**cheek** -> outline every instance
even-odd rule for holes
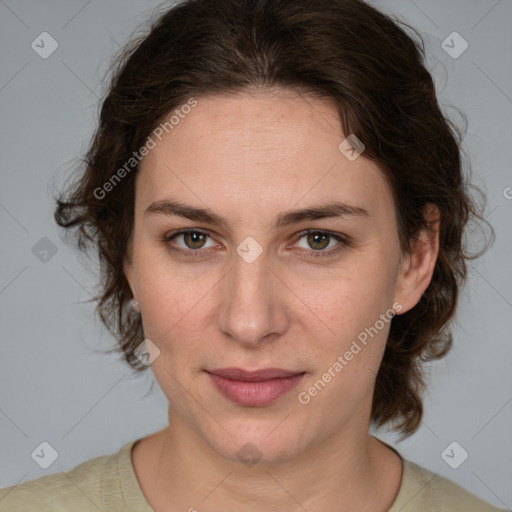
[[[329,346],[339,350],[352,340],[357,338],[359,334],[372,326],[380,319],[380,315],[389,311],[393,301],[393,280],[386,268],[372,268],[368,265],[364,268],[351,270],[350,274],[322,281],[322,293],[310,293],[308,298],[303,302],[312,305],[308,308],[307,321],[302,323],[319,332],[323,330],[324,336],[317,337],[322,346],[322,351]],[[379,323],[379,332],[384,327]],[[309,292],[303,289],[304,296]]]
[[[347,285],[346,293],[338,295],[338,302],[331,302],[327,309],[330,329],[329,335],[325,335],[325,328],[319,330],[317,335],[310,332],[310,338],[319,341],[305,348],[315,363],[314,372],[303,384],[298,392],[297,401],[304,407],[305,421],[314,424],[317,417],[325,418],[322,428],[328,431],[333,430],[353,416],[366,411],[371,401],[375,380],[383,355],[392,319],[392,311],[383,293],[369,296],[360,290]],[[325,411],[330,411],[326,416]]]
[[[169,339],[177,339],[177,332],[181,332],[186,328],[188,333],[198,327],[197,316],[201,315],[209,301],[208,294],[212,292],[215,280],[209,277],[209,273],[199,270],[199,265],[178,265],[174,264],[163,248],[139,247],[139,252],[134,255],[134,261],[137,272],[137,294],[142,307],[142,314],[145,335],[149,338],[153,337],[164,342]]]
[[[316,341],[305,348],[315,363],[315,370],[312,375],[301,388],[303,400],[298,403],[311,403],[312,408],[319,407],[326,408],[333,411],[332,420],[340,420],[340,415],[351,414],[361,401],[371,396],[375,379],[384,351],[393,315],[393,274],[381,264],[373,266],[366,259],[366,264],[351,268],[350,274],[337,279],[326,280],[321,294],[311,295],[309,299],[314,299],[314,305],[311,309],[315,314],[308,313],[308,317],[301,320],[303,329],[310,331],[307,337]]]
[[[211,287],[204,281],[187,279],[175,272],[163,271],[149,265],[140,274],[140,301],[143,305],[142,316],[144,336],[154,342],[160,350],[160,356],[152,363],[151,368],[157,382],[171,404],[185,416],[193,407],[182,387],[189,377],[184,375],[195,373],[204,361],[204,340],[210,338],[205,322],[205,308],[208,304],[208,291]]]

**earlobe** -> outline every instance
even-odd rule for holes
[[[401,304],[402,308],[398,314],[402,314],[411,309],[418,303],[421,297],[430,284],[433,274],[439,250],[439,241],[440,213],[438,207],[432,203],[428,203],[425,207],[424,211],[424,215],[430,227],[423,230],[415,238],[411,240],[411,252],[404,257],[397,281],[395,297],[395,301]]]
[[[130,287],[132,294],[132,298],[129,302],[129,305],[132,311],[138,314],[142,313],[141,312],[141,308],[136,296],[135,289],[133,281],[133,266],[131,257],[129,256],[130,252],[127,252],[123,264],[123,270],[127,281]]]

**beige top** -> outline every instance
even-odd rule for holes
[[[111,455],[105,455],[92,458],[76,466],[68,472],[61,472],[48,475],[13,486],[0,489],[0,512],[99,512],[154,512],[146,500],[138,483],[131,459],[131,449],[137,440],[133,440],[123,445],[119,451]],[[397,497],[388,512],[494,512],[503,511],[483,501],[450,480],[435,474],[402,457],[403,465],[402,481]]]

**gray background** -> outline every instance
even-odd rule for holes
[[[1,164],[0,219],[2,234],[2,263],[0,273],[0,313],[2,322],[0,407],[1,453],[0,487],[68,469],[91,457],[116,452],[123,443],[163,428],[167,421],[166,401],[149,371],[135,377],[116,355],[103,355],[99,351],[112,347],[113,341],[93,315],[93,303],[85,303],[96,281],[94,264],[79,258],[72,248],[64,243],[53,220],[52,183],[66,176],[72,164],[85,151],[97,117],[97,102],[104,89],[102,81],[112,55],[161,2],[137,0],[79,1],[0,0],[0,66]],[[464,141],[474,169],[473,181],[487,192],[486,216],[496,231],[496,242],[483,257],[470,264],[469,282],[459,309],[454,348],[445,360],[430,365],[430,388],[425,400],[426,414],[419,432],[401,443],[394,434],[379,431],[378,436],[397,447],[405,457],[451,479],[486,500],[503,508],[512,508],[512,348],[511,342],[512,290],[510,217],[512,213],[512,125],[512,65],[512,2],[508,0],[378,0],[371,4],[397,15],[421,31],[429,49],[428,67],[433,72],[445,112],[460,120],[452,105],[466,113],[470,127]],[[468,459],[456,470],[448,466],[439,454],[454,440],[470,453]],[[30,456],[41,441],[48,441],[60,455],[48,469],[41,469]],[[50,57],[44,60],[30,47],[33,40],[46,30],[60,45]],[[465,53],[454,59],[441,48],[442,41],[455,30],[470,44]],[[58,252],[43,262],[32,251],[43,236],[51,240]],[[475,244],[482,236],[475,228],[470,235]]]

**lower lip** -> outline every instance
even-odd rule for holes
[[[279,378],[258,382],[251,382],[231,380],[214,374],[208,373],[209,376],[218,390],[227,398],[240,405],[257,407],[267,405],[288,392],[297,385],[304,375],[304,373],[284,378]]]

